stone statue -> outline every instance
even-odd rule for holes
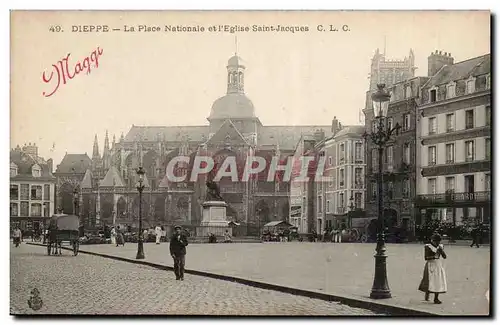
[[[206,201],[223,201],[225,200],[221,197],[219,188],[215,182],[211,181],[207,181],[206,183],[207,191],[206,197]]]

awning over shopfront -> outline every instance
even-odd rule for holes
[[[293,225],[285,221],[273,221],[264,225],[264,227],[289,227],[293,226]]]

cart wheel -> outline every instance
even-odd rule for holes
[[[74,256],[77,256],[78,255],[79,247],[79,243],[78,241],[74,241],[73,244],[73,250]]]
[[[47,247],[47,255],[51,256],[50,255],[51,251],[51,246],[48,242]]]

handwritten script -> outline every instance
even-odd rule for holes
[[[97,49],[91,52],[90,56],[85,57],[82,61],[77,61],[74,66],[70,66],[69,60],[71,53],[68,53],[63,59],[52,65],[52,70],[48,77],[46,71],[43,72],[42,78],[43,82],[53,86],[52,92],[48,93],[44,91],[42,96],[48,97],[52,96],[59,88],[61,84],[65,84],[82,72],[85,72],[88,76],[93,68],[99,68],[99,58],[103,53],[103,49],[97,47]]]

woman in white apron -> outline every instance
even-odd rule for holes
[[[439,294],[447,292],[447,286],[445,270],[439,257],[448,258],[444,251],[444,247],[441,243],[441,238],[438,234],[434,234],[431,238],[431,243],[424,245],[424,257],[426,261],[422,280],[419,286],[419,290],[425,292],[425,301],[429,300],[430,293],[434,293],[434,303],[439,304],[443,303],[438,298]]]
[[[160,226],[156,226],[155,231],[156,239],[156,243],[157,245],[160,244],[162,234],[162,230]]]
[[[114,227],[111,230],[111,243],[112,245],[116,245],[116,231]]]

